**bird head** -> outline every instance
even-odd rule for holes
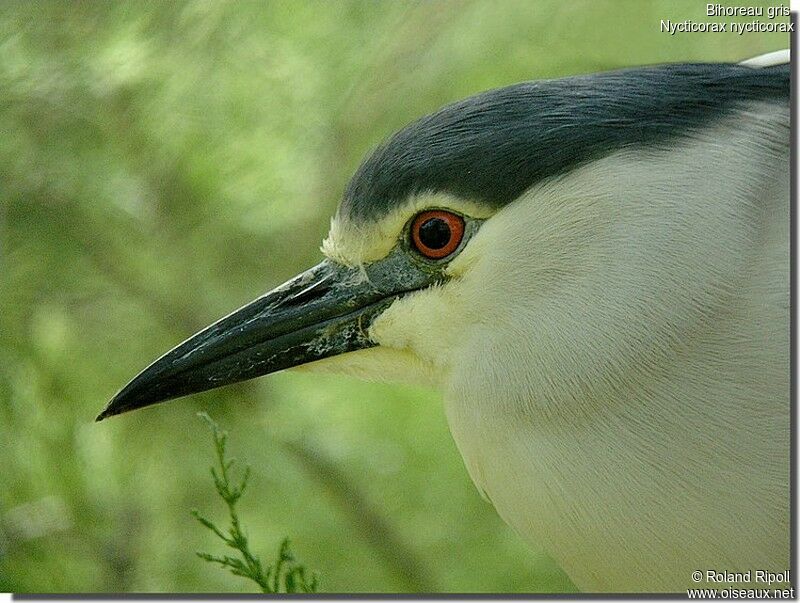
[[[476,255],[476,237],[492,211],[448,194],[416,195],[376,220],[364,221],[339,210],[321,247],[327,259],[197,333],[150,365],[115,396],[100,418],[294,367],[315,371],[345,373],[372,380],[441,383],[441,373],[449,364],[450,353],[466,325],[448,324],[454,303],[461,307],[463,282]]]
[[[447,385],[457,370],[463,375],[489,357],[503,358],[490,371],[515,365],[528,375],[539,375],[542,396],[556,373],[567,374],[573,366],[588,378],[606,380],[606,374],[669,345],[677,311],[687,331],[697,319],[702,295],[715,295],[736,263],[697,262],[698,254],[709,251],[708,228],[760,182],[747,177],[762,172],[743,161],[737,173],[735,145],[749,146],[725,120],[747,105],[785,94],[789,70],[756,70],[736,65],[669,65],[516,85],[486,92],[448,106],[403,128],[363,161],[347,188],[322,247],[325,260],[189,338],[146,368],[115,396],[98,419],[292,367],[348,373],[371,379]],[[707,178],[726,161],[734,179]],[[714,128],[728,129],[727,147],[720,147]]]

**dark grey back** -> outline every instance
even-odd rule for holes
[[[659,144],[690,134],[747,101],[769,99],[789,103],[789,65],[755,69],[734,64],[671,64],[525,83],[488,91],[449,105],[406,126],[378,148],[362,163],[347,187],[340,211],[351,219],[363,221],[380,217],[412,193],[445,192],[498,207],[511,202],[538,181],[567,172],[579,165],[625,147]]]

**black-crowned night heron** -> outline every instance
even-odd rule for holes
[[[520,84],[483,93],[448,106],[401,129],[362,164],[350,183],[322,247],[326,260],[188,339],[151,365],[115,396],[100,418],[307,363],[309,369],[348,373],[372,379],[428,383],[442,390],[451,431],[474,482],[508,524],[534,544],[547,549],[580,588],[590,591],[677,591],[693,585],[692,571],[784,571],[789,560],[789,66],[770,56],[758,64],[673,64]]]

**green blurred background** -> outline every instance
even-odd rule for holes
[[[414,118],[474,92],[520,81],[668,61],[734,61],[789,45],[785,34],[659,34],[659,20],[704,20],[705,3],[696,1],[342,2],[285,0],[260,2],[2,3],[0,17],[0,591],[250,591],[250,585],[196,559],[194,550],[221,551],[218,542],[189,515],[195,507],[217,520],[225,517],[208,475],[213,453],[208,432],[195,413],[204,409],[231,433],[232,452],[255,471],[241,511],[255,550],[269,558],[282,536],[289,536],[300,559],[319,572],[323,592],[425,591],[499,592],[575,590],[549,557],[524,545],[474,490],[450,436],[437,393],[307,374],[279,374],[94,424],[93,419],[113,393],[147,363],[191,333],[321,259],[318,247],[347,180],[365,153],[388,134]]]

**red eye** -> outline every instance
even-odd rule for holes
[[[441,210],[432,210],[422,212],[415,217],[411,226],[411,237],[415,248],[424,256],[431,259],[439,259],[448,256],[457,249],[463,237],[464,231],[464,223],[463,218],[450,212]]]

